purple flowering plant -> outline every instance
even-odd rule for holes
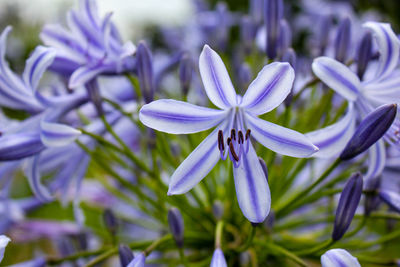
[[[76,0],[77,6],[66,12],[65,21],[42,25],[34,47],[24,54],[13,45],[16,39],[25,40],[29,27],[6,26],[0,31],[0,263],[13,266],[306,266],[396,266],[400,258],[400,196],[399,161],[400,121],[397,113],[400,96],[400,39],[384,14],[376,11],[366,19],[363,12],[344,2],[339,3],[321,0],[303,0],[295,4],[281,0],[251,0],[247,10],[235,8],[234,4],[220,1],[214,6],[203,0],[191,0],[192,14],[179,26],[157,25],[150,31],[142,31],[131,41],[121,37],[112,12],[101,16],[95,0]],[[16,55],[23,59],[24,63],[15,60]]]

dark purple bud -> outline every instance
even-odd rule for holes
[[[258,157],[260,164],[267,180],[268,183],[268,171],[267,166],[264,160],[260,157]]]
[[[127,246],[123,244],[120,244],[119,247],[119,257],[121,265],[121,267],[127,267],[130,262],[134,259],[134,256],[131,249]]]
[[[184,225],[183,219],[181,214],[179,210],[176,208],[171,208],[168,212],[168,221],[171,232],[173,236],[178,247],[182,248],[183,246]]]
[[[220,220],[222,217],[224,213],[224,209],[223,204],[219,201],[218,200],[214,202],[212,207],[212,211],[214,216],[217,220]]]
[[[153,68],[152,55],[147,45],[144,41],[140,41],[137,47],[137,53],[136,51],[137,59],[137,63],[138,75],[142,93],[146,103],[153,101],[154,95],[154,87]]]
[[[283,16],[283,4],[282,0],[265,0],[264,11],[265,9],[265,24],[267,32],[267,36],[266,45],[267,50],[266,51],[268,58],[272,59],[276,58],[277,54],[277,45],[280,33],[281,27],[280,23]]]
[[[379,193],[379,197],[388,205],[395,211],[400,213],[400,194],[394,191],[385,190],[381,190]]]
[[[242,63],[239,69],[238,77],[239,79],[239,83],[242,88],[247,88],[251,81],[253,75],[250,66],[246,63]]]
[[[379,107],[373,111],[368,114],[361,122],[355,131],[352,137],[347,144],[340,156],[340,159],[345,160],[351,159],[365,151],[381,138],[390,127],[394,121],[397,111],[397,104],[386,104]]]
[[[283,55],[287,49],[291,46],[292,42],[292,34],[291,29],[289,25],[286,20],[282,19],[280,23],[280,32],[277,47],[279,55]]]
[[[244,48],[244,50],[246,54],[250,54],[256,34],[256,26],[251,18],[247,16],[243,16],[241,20],[240,27],[240,32],[241,42]]]
[[[357,74],[360,79],[362,79],[364,74],[372,55],[372,35],[370,32],[366,32],[368,33],[365,33],[360,43],[358,48],[356,62],[357,60]]]
[[[340,23],[338,27],[336,36],[335,41],[335,59],[341,62],[345,63],[350,46],[351,38],[351,22],[349,18],[344,18]]]
[[[192,78],[193,68],[194,70],[193,61],[189,53],[184,53],[181,58],[179,66],[179,76],[183,95],[187,96]]]
[[[330,31],[332,27],[332,17],[329,15],[325,16],[323,16],[319,22],[318,30],[316,38],[318,40],[319,44],[319,55],[324,55],[325,53],[326,48],[328,45],[329,41],[329,37]]]
[[[264,227],[268,230],[271,230],[273,228],[275,221],[275,214],[273,210],[271,210],[267,217],[264,221],[263,223]]]
[[[293,69],[297,69],[296,68],[297,57],[295,52],[292,48],[288,48],[284,53],[281,60],[283,62],[287,62],[291,65]]]
[[[106,209],[103,214],[103,218],[104,224],[108,231],[113,235],[115,235],[117,231],[118,227],[118,221],[111,209]]]
[[[334,240],[340,240],[347,230],[348,229],[353,218],[361,197],[363,186],[363,176],[359,173],[354,173],[347,182],[340,196],[338,207],[337,207],[332,238]]]
[[[365,192],[366,190],[365,198],[364,211],[367,216],[373,211],[376,210],[380,202],[379,195],[378,197],[377,191],[380,186],[381,177],[377,175],[377,177],[370,178],[365,181]]]
[[[99,116],[101,116],[105,113],[104,112],[102,105],[102,98],[100,92],[100,90],[98,84],[97,79],[93,79],[86,83],[86,88],[89,98],[94,105]]]

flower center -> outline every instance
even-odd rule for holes
[[[225,142],[222,129],[218,131],[218,147],[220,151],[221,160],[225,160],[229,154],[229,157],[233,163],[236,169],[240,164],[240,160],[243,154],[243,153],[247,153],[249,149],[251,130],[249,129],[246,131],[245,136],[241,130],[237,131],[233,128],[230,132],[230,136],[226,140],[226,144]],[[224,148],[227,147],[227,149]]]

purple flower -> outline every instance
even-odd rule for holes
[[[71,10],[66,17],[69,30],[58,24],[52,25],[46,25],[41,32],[40,37],[45,44],[56,49],[56,56],[54,61],[50,68],[55,71],[66,76],[71,76],[69,82],[69,88],[75,88],[81,86],[100,74],[116,74],[133,69],[132,56],[135,52],[136,48],[130,41],[123,44],[115,25],[111,22],[111,13],[107,14],[103,19],[99,17],[95,0],[79,0],[79,10]]]
[[[233,170],[238,201],[244,216],[252,222],[262,222],[268,214],[270,209],[270,194],[268,184],[263,170],[251,142],[250,135],[267,148],[281,154],[296,157],[307,157],[319,150],[305,136],[297,132],[257,118],[257,116],[273,110],[284,100],[291,90],[294,78],[294,71],[288,63],[273,63],[264,67],[249,87],[243,97],[236,93],[223,62],[219,55],[206,44],[200,56],[199,64],[200,72],[206,93],[213,104],[222,110],[217,110],[198,106],[184,102],[168,99],[155,101],[143,106],[140,112],[139,117],[142,123],[151,128],[161,131],[174,134],[188,134],[206,130],[217,125],[215,130],[185,159],[171,177],[168,194],[172,195],[185,193],[191,189],[209,173],[220,159],[224,160],[229,156],[234,166]]]
[[[227,264],[222,251],[220,248],[216,248],[213,254],[213,256],[211,262],[210,267],[227,267]]]
[[[396,35],[392,30],[389,24],[373,22],[368,22],[363,25],[372,31],[377,42],[380,54],[379,63],[375,70],[375,76],[362,81],[345,65],[331,58],[325,57],[320,57],[314,60],[312,67],[314,74],[325,83],[348,101],[349,107],[346,115],[336,123],[328,127],[306,134],[320,149],[314,156],[318,157],[327,158],[333,157],[341,152],[355,131],[355,122],[358,117],[362,118],[377,107],[383,104],[388,104],[400,102],[398,91],[400,81],[398,73],[395,69],[397,65],[400,53],[400,42]],[[369,150],[370,156],[370,160],[368,172],[366,178],[377,176],[382,170],[385,164],[385,156],[384,143],[379,141]],[[400,134],[399,136],[400,122],[397,117],[392,125],[383,137],[386,142],[392,145],[399,146]]]
[[[324,253],[321,257],[321,263],[322,267],[339,267],[337,266],[344,267],[361,267],[361,266],[358,261],[358,260],[345,250],[343,249],[331,249]]]
[[[394,210],[400,213],[400,195],[398,192],[386,190],[381,190],[379,193],[379,197]]]

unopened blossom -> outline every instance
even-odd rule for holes
[[[334,156],[341,152],[355,131],[355,127],[356,119],[361,119],[377,107],[383,104],[390,104],[399,102],[399,97],[398,88],[400,84],[399,74],[396,68],[398,63],[400,52],[400,41],[389,24],[373,22],[368,22],[363,25],[373,33],[379,49],[379,63],[374,71],[376,75],[362,81],[358,77],[349,67],[329,57],[320,57],[314,60],[312,67],[314,74],[322,81],[348,101],[348,110],[345,116],[334,124],[322,129],[306,134],[320,149],[314,156],[324,158],[329,158]],[[379,175],[382,171],[385,165],[385,150],[384,143],[381,139],[369,150],[370,156],[368,172],[365,179]],[[398,116],[383,138],[386,143],[400,148],[400,122]]]
[[[220,248],[216,248],[213,254],[211,262],[210,267],[227,267],[227,265],[223,252]]]
[[[210,100],[219,110],[197,106],[189,103],[168,99],[158,100],[143,106],[140,112],[139,117],[142,123],[151,128],[161,131],[174,134],[188,134],[206,130],[212,127],[217,126],[215,130],[184,160],[171,177],[168,194],[172,195],[185,193],[191,189],[209,173],[220,159],[224,160],[229,156],[233,164],[233,169],[237,198],[241,209],[245,217],[252,222],[262,222],[269,213],[271,203],[269,187],[263,170],[251,141],[252,137],[266,147],[278,153],[294,157],[309,157],[318,150],[305,136],[298,132],[257,118],[257,116],[268,112],[274,109],[283,102],[291,90],[294,78],[293,68],[287,63],[273,63],[266,66],[261,70],[257,77],[249,86],[244,96],[237,95],[222,60],[217,53],[206,44],[199,58],[200,73],[207,96]]]
[[[4,235],[0,235],[0,262],[1,262],[4,256],[5,249],[8,244],[11,240],[11,239]]]
[[[321,257],[321,263],[322,267],[339,267],[337,266],[346,267],[361,267],[357,259],[344,249],[331,249],[324,253]]]

